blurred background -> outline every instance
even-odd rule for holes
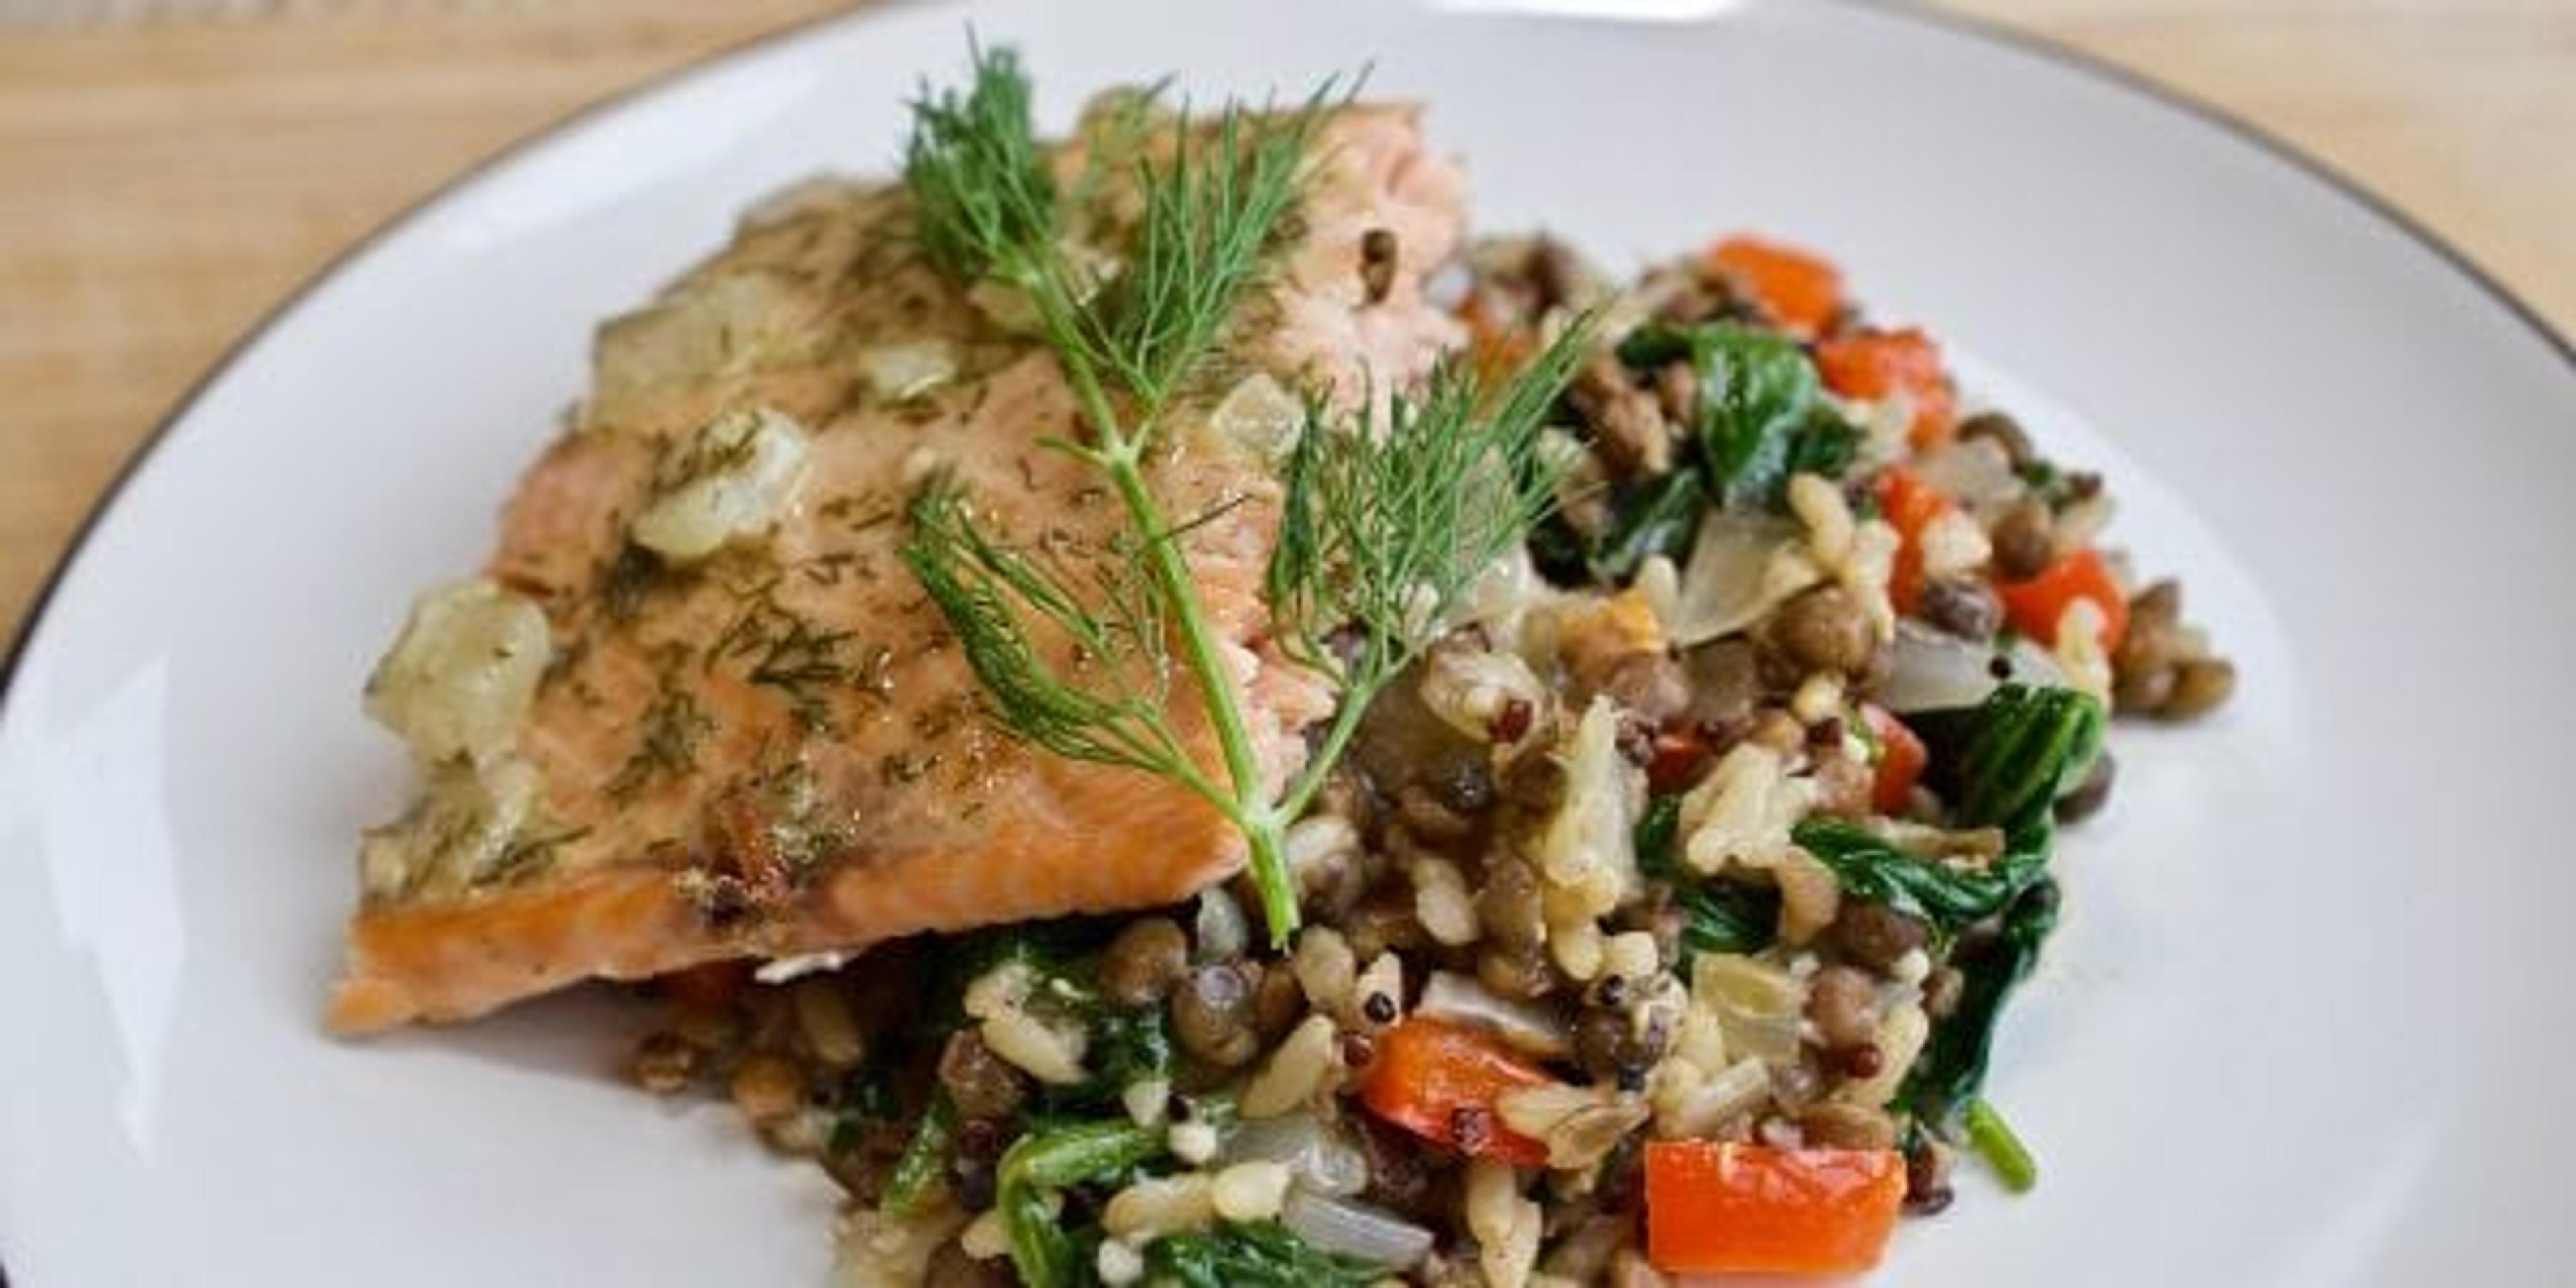
[[[850,7],[812,0],[0,0],[0,463],[0,640],[8,639],[75,528],[119,466],[205,370],[269,309],[369,230],[494,152],[586,104],[737,44]],[[2576,323],[2576,0],[1955,0],[1937,7],[2079,49],[2239,116],[2321,158],[2431,228],[2568,334]]]

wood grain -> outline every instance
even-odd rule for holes
[[[201,373],[259,317],[351,242],[473,163],[586,103],[755,36],[840,8],[822,0],[421,0],[351,6],[325,1],[258,6],[234,17],[7,26],[0,7],[0,391],[0,638],[10,634],[73,531],[120,464]],[[2576,329],[2576,167],[2564,160],[2576,135],[2576,6],[2565,0],[1960,0],[1956,8],[2075,44],[2224,106],[2324,156],[2456,241],[2565,329]]]

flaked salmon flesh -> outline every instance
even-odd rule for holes
[[[466,1018],[589,978],[637,980],[712,961],[843,951],[910,934],[1176,902],[1238,870],[1244,847],[1220,815],[1177,786],[1141,773],[1060,759],[1002,734],[943,621],[899,559],[906,501],[934,471],[949,470],[974,499],[977,523],[1019,542],[1098,551],[1126,516],[1090,468],[1040,444],[1079,431],[1073,399],[1052,356],[1003,328],[918,256],[900,187],[813,186],[754,211],[730,247],[677,282],[649,308],[603,327],[590,397],[517,487],[484,577],[542,610],[550,663],[500,753],[534,791],[498,861],[424,877],[447,837],[436,810],[419,810],[377,832],[329,1021],[344,1032]],[[1278,500],[1270,458],[1211,425],[1208,407],[1257,372],[1286,390],[1379,388],[1417,376],[1459,339],[1449,318],[1423,299],[1422,276],[1451,255],[1463,230],[1462,182],[1452,165],[1426,151],[1412,108],[1358,104],[1331,112],[1314,136],[1311,177],[1282,257],[1240,317],[1210,390],[1176,415],[1151,477],[1168,514],[1201,517],[1182,540],[1274,783],[1302,761],[1302,730],[1328,712],[1332,694],[1267,646],[1261,587]],[[632,531],[704,424],[744,408],[767,408],[805,429],[809,449],[789,503],[760,534],[685,565],[638,557]],[[925,391],[886,388],[869,370],[890,351],[943,353],[957,370]],[[1176,676],[1175,717],[1207,749],[1204,722]]]

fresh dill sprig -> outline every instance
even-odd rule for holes
[[[1230,103],[1200,137],[1183,114],[1168,163],[1142,162],[1137,175],[1145,204],[1131,264],[1109,284],[1093,317],[1099,332],[1091,341],[1097,366],[1136,398],[1149,418],[1161,409],[1209,347],[1261,266],[1264,253],[1293,203],[1314,125],[1334,92],[1329,81],[1285,117],[1255,118]]]
[[[1307,769],[1281,798],[1282,811],[1300,813],[1349,738],[1370,699],[1444,630],[1459,601],[1476,579],[1523,539],[1552,504],[1559,470],[1542,459],[1537,445],[1549,408],[1570,379],[1593,335],[1590,316],[1578,319],[1499,389],[1488,391],[1471,365],[1448,360],[1434,370],[1419,396],[1393,395],[1383,428],[1337,421],[1320,402],[1310,404],[1308,419],[1286,463],[1281,522],[1264,584],[1283,653],[1340,681],[1340,710]]]
[[[906,153],[905,178],[919,209],[919,233],[928,252],[943,269],[965,280],[993,274],[1018,284],[1038,270],[1036,259],[1054,244],[1061,224],[1056,191],[1036,139],[1030,103],[1031,87],[1014,51],[971,45],[974,78],[966,92],[924,90],[910,105],[915,129]]]
[[[1056,353],[1082,412],[1083,435],[1049,443],[1102,472],[1128,514],[1127,531],[1085,569],[1055,555],[1022,553],[988,531],[951,479],[936,479],[916,497],[903,559],[950,625],[1000,724],[1057,755],[1153,772],[1200,795],[1244,835],[1273,943],[1284,944],[1300,919],[1283,837],[1349,739],[1368,698],[1421,649],[1468,582],[1525,531],[1549,493],[1533,453],[1538,423],[1571,372],[1580,338],[1568,336],[1505,389],[1488,393],[1465,369],[1444,369],[1417,399],[1395,399],[1389,425],[1332,425],[1319,405],[1290,469],[1288,526],[1268,580],[1292,653],[1323,666],[1326,634],[1357,626],[1366,638],[1331,733],[1296,781],[1276,797],[1264,783],[1241,696],[1178,538],[1145,473],[1166,409],[1203,369],[1298,204],[1316,124],[1337,98],[1332,81],[1285,113],[1226,107],[1207,123],[1176,114],[1167,153],[1132,163],[1142,211],[1121,271],[1102,280],[1066,250],[1064,210],[1034,139],[1027,80],[1013,54],[974,48],[972,86],[918,98],[906,169],[924,247],[953,275],[1015,287],[1032,307],[1040,338]],[[1177,659],[1198,691],[1222,762],[1222,775],[1197,763],[1169,713],[1168,676]],[[1070,644],[1070,663],[1048,660]]]
[[[1133,560],[1095,564],[1088,588],[1060,561],[1046,561],[993,542],[973,519],[963,492],[944,476],[924,487],[911,508],[912,535],[900,555],[949,624],[970,666],[984,686],[993,712],[1015,733],[1057,754],[1196,782],[1203,794],[1216,789],[1201,778],[1167,716],[1168,630],[1160,601]],[[1048,662],[1038,624],[1071,644],[1083,676],[1070,675]]]

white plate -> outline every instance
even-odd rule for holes
[[[1617,262],[1752,226],[1831,250],[1881,314],[1929,322],[2064,457],[2106,466],[2128,512],[2116,533],[2149,567],[2179,570],[2245,678],[2235,707],[2191,731],[2120,730],[2125,775],[2111,815],[2067,842],[2071,920],[2006,1036],[1993,1090],[2043,1156],[2045,1183],[2023,1200],[1973,1188],[1949,1215],[1905,1229],[1885,1277],[1913,1284],[2508,1284],[2563,1280],[2576,1248],[2555,1189],[2576,1137],[2557,1085],[2576,1048],[2566,995],[2576,883],[2555,809],[2571,776],[2566,552],[2576,548],[2576,376],[2565,348],[2399,225],[2262,147],[2090,71],[1909,15],[1837,4],[1708,4],[1705,22],[1645,25],[1356,4],[1255,10],[1184,0],[1062,7],[1030,0],[978,12],[983,33],[1027,46],[1056,121],[1090,88],[1179,69],[1198,90],[1264,91],[1374,60],[1373,91],[1428,97],[1439,141],[1472,159],[1484,227],[1546,222]],[[133,1284],[818,1283],[825,1263],[826,1186],[748,1145],[720,1108],[674,1113],[614,1083],[598,1002],[545,1003],[472,1029],[342,1045],[315,1023],[352,890],[351,837],[395,806],[405,777],[396,746],[360,722],[354,694],[415,586],[477,561],[498,500],[580,386],[588,328],[721,239],[742,204],[817,167],[884,169],[900,138],[899,96],[960,61],[962,13],[938,6],[870,15],[766,45],[589,116],[448,193],[357,254],[267,327],[186,407],[84,542],[19,657],[0,730],[0,1246],[21,1288]]]

